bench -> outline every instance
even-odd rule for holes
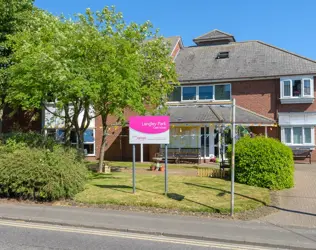
[[[179,163],[182,161],[187,161],[196,160],[200,165],[201,161],[201,157],[200,148],[168,148],[168,154],[167,152],[168,161],[174,161],[175,163]],[[165,159],[165,155],[164,148],[160,148],[160,152],[156,155],[158,155],[164,159]]]
[[[309,158],[309,162],[311,165],[311,156],[312,150],[308,149],[300,148],[295,148],[293,149],[292,150],[294,159],[295,158],[305,158],[303,159]]]

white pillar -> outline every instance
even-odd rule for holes
[[[214,128],[210,126],[209,127],[209,155],[213,155],[215,154],[214,149]]]
[[[204,126],[204,160],[206,157],[206,126]]]
[[[143,160],[143,144],[140,144],[140,161],[142,164]]]
[[[218,128],[218,158],[221,159],[220,148],[221,150],[221,135],[220,131],[221,127],[220,129],[221,123]]]
[[[265,137],[267,138],[268,137],[268,133],[267,126],[265,126]]]

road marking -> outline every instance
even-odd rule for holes
[[[167,243],[187,245],[197,246],[204,247],[214,247],[222,249],[241,250],[270,250],[273,248],[269,248],[247,245],[243,245],[224,243],[214,242],[210,241],[194,240],[184,239],[171,237],[146,235],[133,233],[127,233],[114,231],[104,230],[97,230],[93,229],[64,226],[51,225],[35,223],[18,221],[12,221],[0,220],[0,225],[5,226],[13,227],[34,229],[41,230],[54,231],[72,233],[86,234],[99,236],[125,238],[130,239],[151,241]]]

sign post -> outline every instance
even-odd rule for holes
[[[235,99],[233,99],[232,110],[232,147],[231,166],[231,211],[230,215],[233,216],[234,214],[234,190],[235,172],[235,142],[236,138],[235,131],[235,115],[236,117],[235,110],[236,108]]]
[[[165,195],[169,194],[168,193],[168,151],[167,153],[168,149],[168,146],[169,145],[165,144]]]
[[[136,173],[135,164],[136,158],[135,160],[136,156],[135,158],[136,154],[136,151],[135,153],[136,149],[135,144],[132,145],[133,149],[132,151],[133,155],[132,171],[133,187],[133,192],[135,195],[136,191]]]
[[[165,195],[168,191],[168,161],[167,146],[169,143],[169,126],[170,120],[169,116],[136,116],[130,117],[129,124],[129,143],[133,145],[133,193],[136,193],[136,184],[135,153],[135,144],[161,144],[161,145],[165,144]]]

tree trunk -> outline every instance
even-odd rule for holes
[[[102,136],[102,141],[100,149],[99,164],[99,172],[101,173],[103,169],[103,165],[105,152],[106,143],[107,133],[107,114],[101,114],[102,122],[102,127],[103,131]]]

